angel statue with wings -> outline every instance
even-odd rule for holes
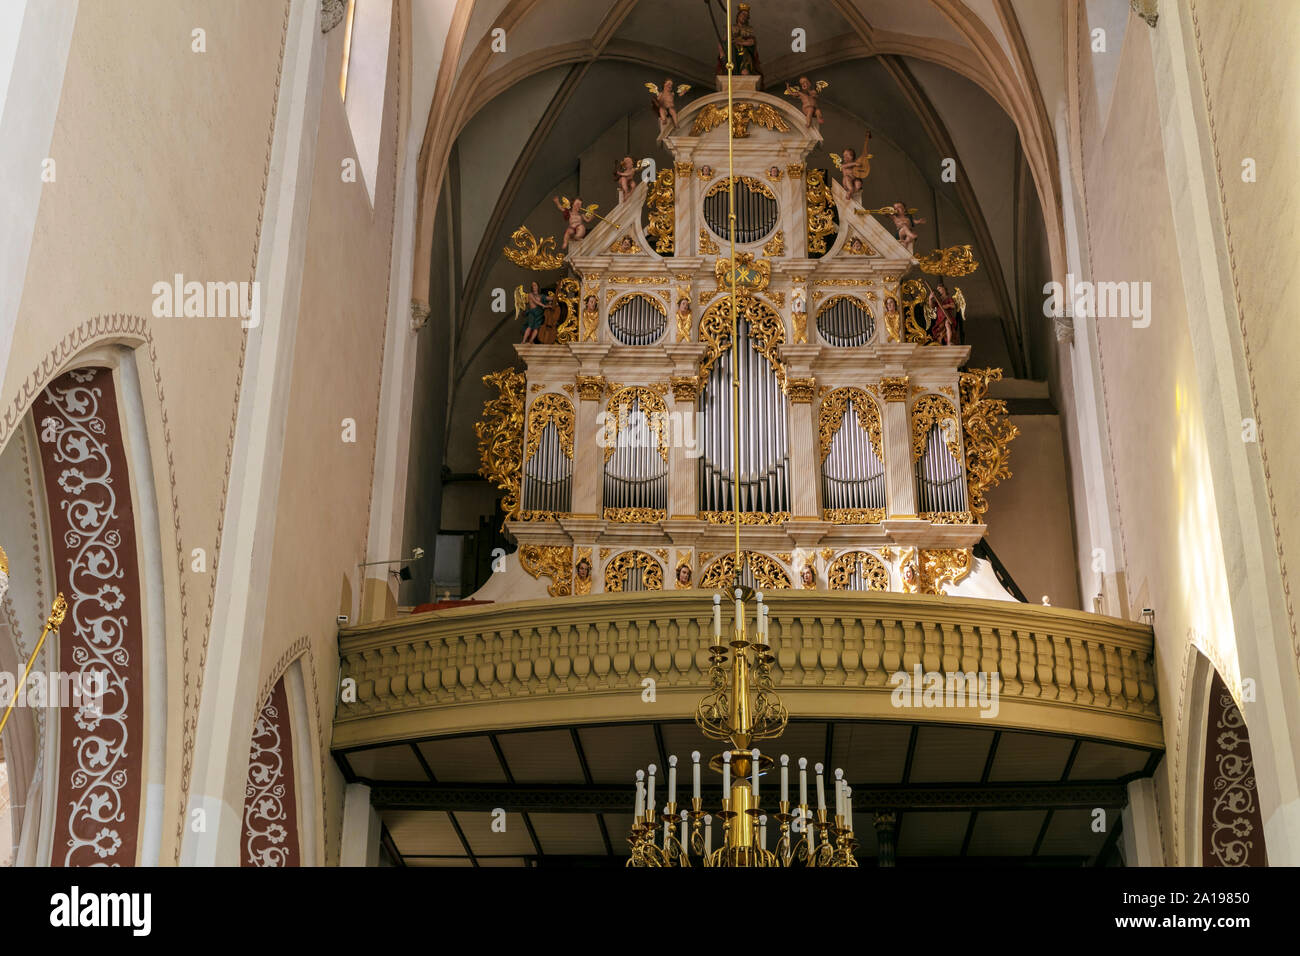
[[[562,242],[562,249],[567,250],[568,243],[573,240],[579,241],[586,237],[587,231],[587,226],[597,215],[598,204],[591,204],[584,207],[580,198],[576,197],[571,201],[565,197],[554,197],[554,202],[567,222]]]
[[[864,179],[869,175],[872,154],[868,152],[870,144],[870,131],[865,136],[863,148],[861,154],[857,153],[850,147],[844,147],[843,157],[834,153],[830,154],[835,166],[842,172],[841,184],[850,199],[861,192]]]
[[[938,282],[929,297],[925,310],[931,338],[934,343],[948,345],[959,344],[963,336],[964,316],[966,301],[961,290],[956,288],[950,296],[944,282]]]
[[[798,98],[807,124],[809,128],[819,132],[823,121],[823,115],[818,103],[820,93],[829,86],[828,81],[820,80],[814,85],[807,76],[800,76],[797,86],[787,83],[785,95]]]
[[[675,86],[672,78],[665,78],[662,92],[654,83],[648,82],[643,85],[651,93],[651,109],[658,114],[661,135],[666,131],[676,127],[678,119],[675,107],[675,98],[686,94],[691,89],[691,85],[681,85]]]
[[[523,343],[537,342],[539,330],[543,327],[545,302],[537,281],[533,281],[527,290],[522,284],[515,289],[514,295],[515,319],[519,319],[522,312],[524,319],[524,332]]]

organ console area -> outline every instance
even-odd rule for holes
[[[569,330],[554,344],[519,344],[519,366],[485,377],[496,393],[478,427],[484,474],[504,490],[504,528],[520,547],[475,597],[489,599],[667,588],[724,588],[734,576],[734,508],[739,495],[744,582],[760,589],[811,588],[963,594],[1010,599],[986,564],[970,552],[984,534],[985,491],[1009,473],[1006,448],[1015,434],[1002,405],[985,394],[1001,370],[965,370],[970,348],[931,342],[914,328],[916,261],[889,231],[824,170],[806,165],[817,138],[794,105],[753,88],[738,92],[729,117],[725,91],[706,95],[678,109],[679,122],[662,137],[673,159],[567,248]],[[734,131],[734,176],[728,176],[728,122]],[[728,220],[733,192],[737,217],[733,251]],[[733,433],[733,402],[739,405],[739,435]]]

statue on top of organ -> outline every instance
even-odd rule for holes
[[[884,590],[1008,597],[991,569],[970,551],[983,535],[987,489],[1008,476],[1007,446],[1016,433],[1002,403],[986,396],[1000,370],[968,370],[963,331],[966,297],[950,281],[977,269],[969,245],[916,253],[917,227],[926,222],[903,202],[868,210],[857,199],[870,169],[870,138],[832,158],[839,176],[817,164],[825,84],[802,77],[780,97],[762,92],[754,82],[733,85],[729,104],[725,74],[714,91],[683,104],[680,85],[648,83],[665,151],[646,190],[637,191],[637,173],[647,162],[625,154],[613,164],[618,204],[604,216],[582,199],[553,199],[566,219],[563,237],[536,239],[521,226],[507,255],[521,267],[555,272],[557,241],[565,274],[550,290],[520,287],[519,308],[527,328],[516,367],[484,378],[496,391],[479,426],[482,472],[504,492],[505,530],[521,547],[478,596],[619,592],[667,587],[719,587],[736,575],[753,587]],[[737,74],[757,73],[759,55],[743,4],[735,25]],[[734,510],[740,510],[742,567],[734,569]],[[739,433],[732,426],[733,399],[740,408]]]

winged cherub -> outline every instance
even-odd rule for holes
[[[591,204],[584,207],[580,198],[575,196],[572,201],[564,197],[554,197],[554,202],[567,222],[562,242],[562,249],[566,250],[570,240],[580,241],[587,235],[587,224],[596,216],[597,204]]]
[[[871,133],[867,131],[861,153],[855,152],[851,147],[845,147],[842,159],[839,154],[830,153],[832,160],[842,175],[841,184],[847,194],[851,198],[860,192],[865,178],[869,175],[872,155],[869,151]]]
[[[807,76],[800,76],[797,86],[787,83],[785,95],[799,98],[806,123],[810,128],[819,131],[823,121],[823,115],[818,103],[820,93],[829,86],[828,81],[820,80],[814,85]]]
[[[651,107],[658,115],[661,134],[667,130],[676,127],[678,119],[675,107],[675,96],[685,95],[691,89],[691,85],[682,85],[674,86],[672,78],[665,78],[662,92],[654,83],[648,82],[644,84],[651,95]]]
[[[613,175],[616,181],[620,203],[626,200],[636,188],[636,172],[645,164],[636,162],[631,156],[625,156],[615,164]]]

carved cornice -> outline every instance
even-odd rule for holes
[[[811,404],[816,393],[816,379],[812,377],[806,378],[792,378],[787,380],[786,390],[791,402],[797,404]]]
[[[575,384],[581,401],[599,401],[603,396],[606,386],[606,379],[600,375],[593,376],[583,375],[577,375]]]

